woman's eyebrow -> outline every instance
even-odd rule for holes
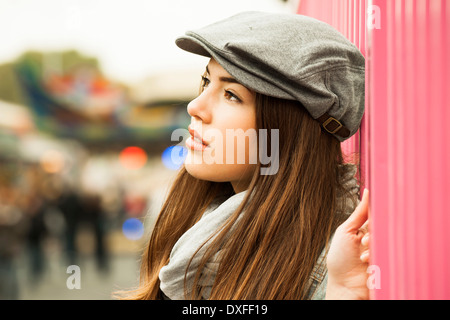
[[[223,82],[232,83],[240,84],[237,80],[231,77],[221,76],[223,77],[219,77],[219,81]],[[208,67],[207,65],[206,68],[206,72],[209,76],[210,74]]]

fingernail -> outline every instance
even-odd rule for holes
[[[367,234],[365,234],[361,241],[361,244],[365,246],[369,244],[369,241],[370,237],[368,232]]]
[[[369,252],[363,252],[365,253],[361,254],[360,259],[363,263],[364,262],[368,261],[369,257]]]

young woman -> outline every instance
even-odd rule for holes
[[[128,298],[148,299],[367,299],[368,235],[367,231],[368,197],[367,191],[358,207],[359,188],[355,178],[356,166],[344,163],[340,143],[355,133],[359,127],[364,108],[364,59],[360,52],[338,32],[324,23],[303,16],[245,12],[177,38],[177,45],[184,50],[209,57],[199,96],[188,105],[191,137],[186,141],[188,156],[163,206],[142,259],[140,287]]]

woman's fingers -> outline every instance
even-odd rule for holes
[[[365,247],[368,247],[369,246],[370,234],[368,233],[367,232],[361,240],[361,244]]]
[[[369,260],[370,254],[369,250],[367,250],[363,252],[360,257],[361,262],[365,263],[369,263]]]
[[[350,216],[344,223],[345,229],[352,233],[358,233],[359,230],[363,228],[363,230],[368,228],[368,222],[369,200],[369,191],[366,189],[364,189],[362,200],[354,211]]]
[[[370,234],[368,233],[367,232],[361,240],[361,250],[362,252],[360,256],[360,260],[364,263],[368,263],[369,262],[370,252],[369,248]]]

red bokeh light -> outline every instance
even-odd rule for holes
[[[127,169],[136,170],[142,168],[146,163],[148,158],[146,152],[141,148],[134,146],[129,146],[131,147],[127,147],[120,152],[119,157],[119,161],[123,167]]]

